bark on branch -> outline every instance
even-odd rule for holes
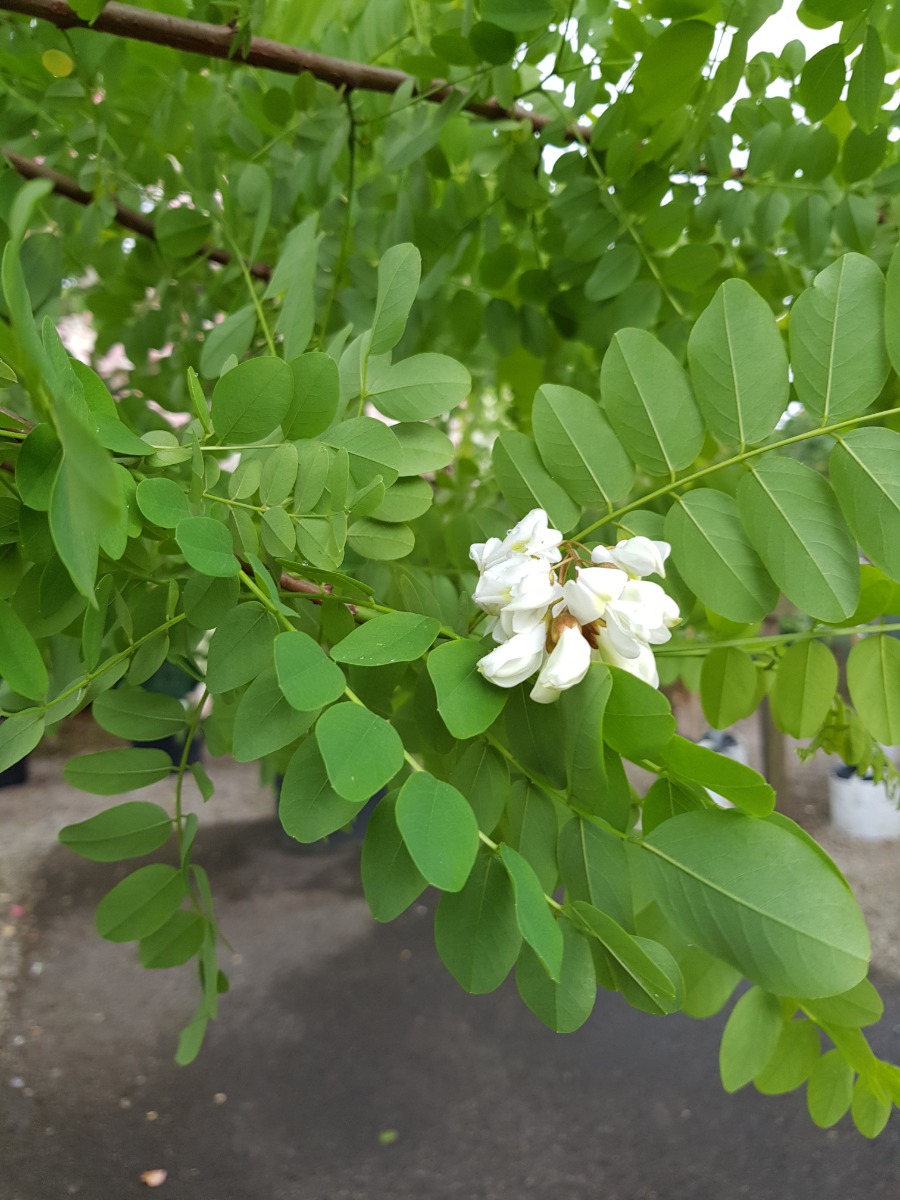
[[[74,179],[36,161],[4,148],[1,153],[17,172],[27,179],[46,179],[52,182],[54,193],[86,206],[94,202],[96,196],[80,187]],[[154,222],[147,216],[115,201],[115,218],[118,224],[150,240],[156,240]],[[230,264],[234,258],[227,250],[205,245],[196,251],[196,256],[224,265]],[[267,281],[271,275],[271,268],[265,263],[249,264],[250,275]]]
[[[321,81],[341,91],[364,90],[391,94],[410,81],[414,82],[414,93],[431,102],[440,103],[458,89],[443,80],[432,81],[423,88],[409,75],[400,71],[338,59],[260,37],[251,38],[247,54],[232,60],[231,50],[234,34],[232,27],[181,18],[111,1],[92,24],[78,18],[65,0],[0,0],[0,10],[50,22],[61,29],[82,28],[146,42],[293,75],[308,72]],[[464,110],[491,121],[510,119],[525,121],[538,133],[554,123],[556,119],[517,107],[508,108],[491,99],[486,101],[469,101],[463,105]],[[567,141],[587,140],[591,129],[571,125],[562,135]]]

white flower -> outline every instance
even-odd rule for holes
[[[560,692],[576,685],[584,679],[591,664],[591,648],[578,625],[573,622],[562,625],[556,645],[546,659],[531,693],[531,699],[541,703],[551,703],[558,699]]]
[[[607,606],[610,602],[618,599],[629,582],[628,575],[623,571],[615,568],[597,567],[576,569],[576,579],[567,581],[562,588],[563,598],[567,609],[582,625],[591,623],[603,617]]]
[[[659,678],[653,651],[649,645],[641,645],[635,657],[625,657],[618,654],[611,642],[606,630],[600,629],[598,636],[598,647],[597,656],[599,660],[609,665],[621,668],[636,676],[653,687],[659,687]]]
[[[562,556],[559,548],[563,535],[558,531],[550,528],[547,513],[541,509],[535,509],[530,512],[509,531],[505,539],[491,538],[485,543],[474,543],[470,548],[470,556],[477,566],[480,572],[484,572],[503,563],[509,556],[524,555],[539,558],[550,564],[558,563]]]
[[[541,625],[529,631],[515,634],[478,661],[477,668],[487,681],[501,687],[511,688],[524,681],[540,667],[544,653],[546,634],[545,626]]]
[[[666,541],[655,541],[640,535],[619,541],[613,549],[598,545],[592,552],[592,561],[598,564],[610,562],[631,576],[640,578],[652,574],[665,575],[664,563],[672,548]]]
[[[607,604],[604,619],[606,623],[605,635],[611,645],[620,656],[631,659],[638,657],[647,644],[662,644],[671,638],[670,628],[679,622],[680,613],[677,605],[657,584],[642,580],[628,582],[619,597]]]
[[[539,612],[541,619],[548,607],[562,592],[547,561],[517,553],[509,556],[487,569],[481,575],[472,598],[484,611],[497,616],[508,609],[512,613]],[[526,620],[521,628],[531,625],[533,621]]]

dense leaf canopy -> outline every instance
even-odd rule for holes
[[[366,831],[361,877],[375,919],[393,920],[430,885],[441,891],[434,936],[447,970],[471,993],[492,991],[513,971],[524,1003],[554,1030],[573,1031],[613,995],[653,1014],[718,1012],[744,976],[753,986],[732,1009],[721,1047],[723,1085],[776,1093],[806,1084],[811,1118],[826,1127],[850,1111],[862,1134],[876,1136],[900,1096],[900,1070],[875,1058],[859,1028],[879,1018],[864,920],[835,864],[775,806],[773,789],[753,771],[677,735],[667,693],[675,683],[697,692],[710,725],[721,729],[754,712],[767,693],[779,728],[896,787],[886,747],[900,743],[900,556],[900,275],[895,81],[900,64],[900,4],[803,0],[804,37],[779,46],[778,0],[327,0],[203,0],[127,5],[99,0],[0,0],[0,237],[2,241],[0,547],[0,768],[19,761],[59,722],[86,708],[111,737],[142,743],[77,756],[65,769],[74,787],[123,800],[61,834],[71,850],[104,863],[170,849],[171,864],[139,865],[101,901],[97,930],[112,941],[136,941],[146,968],[196,963],[202,996],[176,1053],[190,1062],[225,990],[211,881],[191,855],[198,817],[185,807],[188,788],[209,800],[214,786],[190,750],[202,728],[209,750],[281,776],[280,818],[290,836],[311,843],[344,828],[385,789]],[[674,637],[653,635],[660,691],[620,658],[594,662],[556,704],[535,704],[524,685],[498,687],[480,665],[495,643],[471,599],[478,575],[469,552],[539,508],[564,538],[562,573],[588,567],[589,548],[640,536],[672,545],[664,585],[683,617]],[[577,624],[595,650],[608,625],[548,623],[546,655]],[[172,778],[171,812],[130,792]],[[852,643],[843,691],[835,650]],[[632,764],[657,776],[641,796]]]

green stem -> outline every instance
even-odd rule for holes
[[[291,598],[304,599],[318,603],[326,599],[354,606],[358,611],[368,609],[380,614],[397,615],[402,611],[387,606],[370,599],[361,599],[332,592],[311,593],[305,592],[294,592],[287,589],[283,589]],[[439,635],[451,640],[465,640],[463,636],[445,625],[440,625]]]
[[[240,581],[263,605],[267,610],[273,614],[286,632],[296,632],[295,627],[291,622],[273,603],[270,597],[260,588],[252,577],[242,570],[240,574]]]
[[[344,217],[344,225],[338,259],[335,268],[331,286],[326,297],[320,328],[319,344],[323,349],[326,341],[331,310],[341,283],[349,253],[356,181],[357,124],[351,95],[347,92],[343,97],[348,115],[348,147],[349,161],[347,183],[347,206]]]
[[[213,453],[236,452],[247,450],[255,450],[273,448],[277,448],[284,444],[282,441],[278,443],[267,443],[233,444],[201,446],[201,452],[208,453]]]
[[[177,769],[174,806],[175,812],[176,836],[179,856],[181,860],[183,840],[183,783],[191,748],[199,727],[203,708],[209,695],[208,689],[205,687],[195,707],[186,731],[185,741]]]
[[[75,683],[45,704],[36,706],[45,712],[54,705],[87,686],[117,663],[128,658],[142,645],[167,629],[179,623],[186,618],[184,612],[168,620],[161,625],[131,644],[128,648],[111,657],[93,671],[84,675]]]
[[[817,627],[805,631],[767,636],[762,635],[731,639],[686,647],[670,645],[655,648],[655,654],[665,657],[704,656],[713,650],[721,648],[752,648],[765,649],[774,645],[833,637],[844,637],[862,634],[876,634],[900,631],[900,623],[888,623],[879,625],[866,624],[849,627]]]
[[[744,451],[708,466],[667,484],[612,512],[607,516],[594,522],[574,535],[572,540],[581,540],[602,526],[611,523],[654,500],[726,468],[737,465],[764,454],[820,436],[856,426],[862,423],[900,414],[900,406],[876,412],[852,417]]]
[[[265,506],[258,506],[215,495],[207,492],[202,493],[203,498],[208,500],[235,508],[239,508],[249,510],[258,513],[263,513],[267,510]]]
[[[261,326],[270,355],[276,357],[277,353],[273,337],[264,311],[252,278],[243,255],[227,229],[223,227],[224,235],[232,250],[235,260],[239,264],[247,290]]]

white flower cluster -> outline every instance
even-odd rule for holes
[[[671,549],[667,543],[638,536],[621,541],[613,548],[595,547],[586,566],[576,550],[564,554],[562,534],[550,528],[546,512],[535,508],[504,537],[471,545],[470,555],[481,573],[472,599],[491,617],[490,631],[498,646],[479,661],[478,668],[485,678],[500,687],[513,687],[539,672],[530,698],[548,704],[584,678],[592,661],[600,661],[623,668],[655,687],[659,682],[652,646],[668,641],[680,615],[678,607],[659,585],[642,578],[650,574],[664,575],[664,563]]]

